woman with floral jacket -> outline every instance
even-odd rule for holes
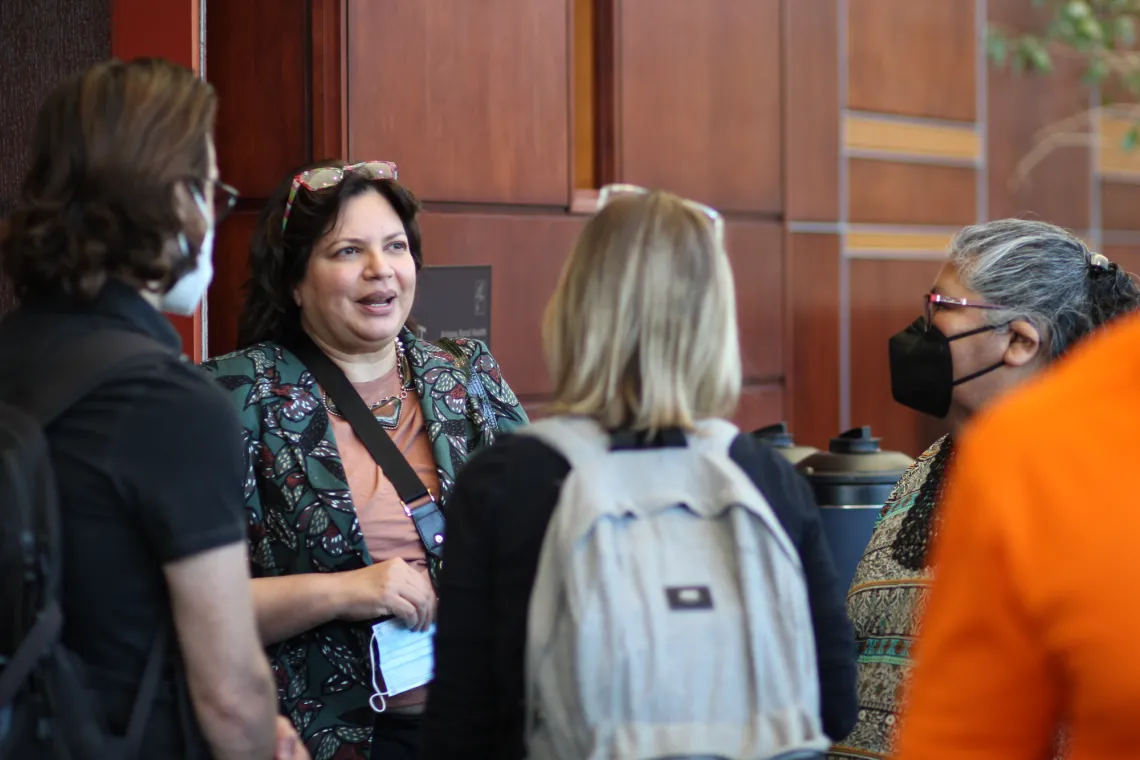
[[[373,623],[389,616],[416,633],[431,628],[436,604],[433,577],[438,561],[428,552],[408,508],[355,430],[298,354],[332,362],[364,402],[433,499],[445,504],[456,474],[475,450],[489,445],[497,434],[527,423],[526,416],[483,342],[457,340],[440,346],[418,339],[407,326],[422,258],[417,201],[396,179],[395,164],[376,161],[352,165],[332,161],[301,168],[283,181],[260,216],[251,247],[251,280],[240,323],[240,350],[205,364],[241,414],[247,455],[246,514],[258,624],[276,675],[280,698],[314,758],[398,760],[417,756],[426,685],[393,695],[371,668],[370,651]]]

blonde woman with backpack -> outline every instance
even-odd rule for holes
[[[741,374],[733,279],[723,244],[723,219],[713,210],[673,195],[626,185],[603,188],[597,213],[582,231],[545,315],[544,340],[554,390],[552,417],[501,440],[473,459],[457,480],[449,508],[448,551],[440,583],[435,675],[425,719],[425,758],[616,758],[633,757],[814,758],[851,728],[856,718],[853,638],[833,564],[808,487],[780,456],[723,420],[736,410]]]

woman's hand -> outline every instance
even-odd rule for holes
[[[275,752],[273,760],[310,760],[310,756],[291,721],[286,717],[278,715],[276,727],[276,739]]]
[[[391,615],[397,617],[414,631],[425,631],[434,621],[436,598],[431,583],[425,576],[401,559],[397,558],[377,564],[344,573],[343,582],[346,594],[341,617],[353,621],[362,621]]]

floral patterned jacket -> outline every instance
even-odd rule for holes
[[[263,343],[208,361],[203,365],[230,397],[242,418],[248,467],[245,489],[246,516],[253,577],[270,577],[301,573],[347,571],[371,564],[347,485],[344,469],[314,377],[289,350],[277,344]],[[298,728],[314,760],[368,760],[375,717],[368,704],[371,691],[368,650],[371,624],[332,621],[268,649],[282,706]],[[475,450],[491,444],[496,432],[510,430],[527,423],[526,415],[483,342],[454,340],[447,349],[418,339],[406,329],[402,334],[441,481],[440,504],[445,507],[456,474]]]

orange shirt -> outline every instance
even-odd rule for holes
[[[936,580],[916,651],[916,667],[897,750],[897,760],[1041,760],[1048,757],[1058,724],[1067,726],[1071,760],[1122,760],[1140,755],[1140,318],[1130,318],[1078,348],[1073,355],[988,412],[962,437],[942,513],[944,526],[935,550]]]
[[[396,491],[347,421],[335,415],[328,415],[345,471],[352,500],[366,545],[375,564],[399,557],[428,576],[425,550],[412,521],[404,512]],[[400,420],[396,428],[387,432],[423,482],[438,499],[440,482],[418,395],[413,389],[403,401]],[[368,404],[399,393],[400,383],[397,369],[375,380],[353,385]],[[426,703],[427,687],[422,687],[387,700],[390,708],[399,708]]]

